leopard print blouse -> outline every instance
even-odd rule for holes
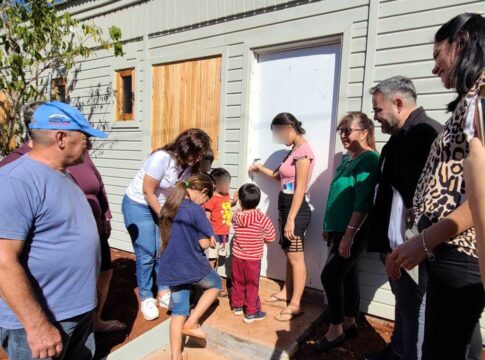
[[[463,173],[463,161],[469,153],[468,132],[470,126],[467,114],[472,98],[478,94],[479,90],[485,83],[485,71],[467,95],[462,98],[451,117],[446,123],[444,129],[438,136],[432,146],[426,163],[417,186],[413,201],[416,213],[416,226],[424,217],[431,223],[435,223],[444,218],[452,212],[466,200],[466,194]],[[456,246],[457,250],[470,256],[477,257],[475,242],[475,231],[473,227],[449,240],[446,243]]]

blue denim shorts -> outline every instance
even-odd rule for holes
[[[175,286],[170,286],[172,301],[172,307],[171,316],[190,316],[190,294],[191,286],[196,286],[200,287],[205,290],[211,289],[215,288],[220,290],[222,287],[221,278],[213,268],[211,271],[201,279],[192,283]]]

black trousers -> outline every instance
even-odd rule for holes
[[[366,245],[363,240],[355,240],[351,250],[351,256],[348,258],[344,258],[339,255],[339,248],[343,233],[330,233],[329,236],[330,245],[328,258],[321,275],[322,284],[324,288],[328,303],[328,310],[331,324],[338,324],[343,323],[344,317],[355,317],[359,314],[360,296],[360,288],[357,267],[357,261],[360,255],[365,251]]]
[[[419,265],[419,278],[417,284],[405,270],[401,270],[401,278],[395,280],[389,279],[390,286],[395,297],[395,323],[390,345],[395,352],[400,355],[403,360],[418,360],[418,346],[421,347],[421,342],[419,338],[419,326],[424,320],[424,311],[421,311],[422,304],[426,291],[428,277],[426,264]]]
[[[426,299],[425,329],[422,360],[440,360],[444,359],[457,360],[465,360],[467,356],[467,349],[473,334],[485,305],[485,294],[481,280],[479,268],[478,259],[459,252],[452,246],[444,244],[435,249],[436,260],[429,263]]]

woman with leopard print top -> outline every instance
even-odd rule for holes
[[[458,96],[447,108],[454,113],[446,123],[444,129],[434,142],[414,196],[415,223],[420,233],[395,249],[390,256],[396,269],[403,268],[410,269],[427,259],[429,267],[429,278],[426,297],[425,330],[422,360],[450,359],[455,360],[466,359],[467,348],[485,305],[485,293],[481,283],[474,230],[463,177],[463,161],[469,153],[469,142],[475,135],[475,101],[479,95],[485,96],[485,19],[480,14],[466,13],[452,19],[442,26],[435,35],[434,52],[435,66],[432,72],[441,78],[445,89],[454,88]]]

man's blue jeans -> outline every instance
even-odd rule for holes
[[[139,294],[141,301],[145,300],[149,298],[153,298],[153,289],[156,279],[154,278],[158,272],[158,266],[157,255],[159,251],[161,242],[157,216],[151,210],[148,205],[141,204],[134,201],[125,195],[122,202],[122,211],[124,218],[125,225],[130,235],[133,245],[136,257],[136,275]],[[168,286],[158,286],[158,291],[168,289]]]
[[[62,354],[54,359],[58,360],[90,360],[94,358],[95,350],[94,327],[94,314],[92,311],[87,313],[55,323],[61,332],[63,344]],[[0,339],[2,347],[7,354],[10,360],[31,360],[32,356],[26,333],[24,329],[10,329],[0,328]]]

